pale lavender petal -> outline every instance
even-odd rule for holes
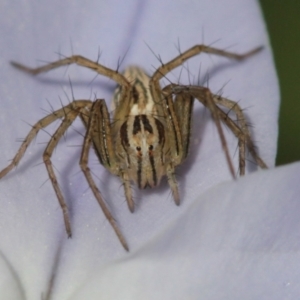
[[[179,40],[182,51],[198,43],[214,43],[214,47],[225,48],[241,53],[260,45],[266,46],[263,52],[240,64],[217,57],[202,55],[190,61],[188,68],[197,78],[201,62],[201,81],[204,82],[206,73],[210,73],[209,86],[216,93],[225,84],[223,95],[240,103],[253,127],[254,138],[262,156],[271,168],[274,164],[277,140],[277,120],[279,97],[277,81],[265,26],[257,2],[251,0],[169,1],[86,1],[82,2],[42,1],[27,1],[17,2],[2,0],[0,13],[0,64],[1,80],[0,84],[1,168],[12,158],[19,146],[15,139],[25,137],[30,128],[24,121],[33,124],[45,115],[41,108],[50,112],[51,108],[45,99],[56,109],[61,107],[60,96],[64,104],[68,102],[63,90],[72,98],[69,83],[70,78],[76,99],[93,99],[95,93],[109,102],[115,85],[112,81],[99,76],[91,83],[95,75],[91,71],[73,66],[42,75],[37,79],[21,73],[10,66],[8,61],[13,60],[33,66],[43,64],[35,60],[54,61],[60,56],[54,52],[70,55],[74,53],[96,60],[99,46],[102,52],[100,62],[109,67],[116,69],[119,57],[123,57],[127,51],[122,68],[129,64],[141,64],[150,74],[160,63],[147,47],[146,43],[166,62],[179,54],[174,44]],[[18,168],[1,181],[0,237],[0,249],[15,271],[28,299],[40,299],[43,292],[45,296],[52,271],[56,270],[52,299],[64,299],[81,296],[90,299],[109,296],[110,291],[99,287],[93,296],[86,293],[85,285],[101,276],[109,281],[114,290],[127,290],[128,299],[138,299],[142,290],[135,292],[129,288],[139,288],[139,278],[143,276],[142,261],[151,265],[159,250],[173,260],[180,251],[182,243],[172,232],[177,232],[175,220],[183,220],[195,202],[206,203],[200,196],[205,192],[215,194],[208,190],[220,183],[231,179],[214,124],[210,119],[208,112],[196,104],[195,113],[195,125],[190,156],[178,173],[182,202],[181,208],[175,206],[166,183],[155,190],[138,191],[135,187],[136,212],[132,215],[127,208],[120,180],[109,175],[98,163],[95,156],[91,156],[91,166],[98,178],[97,183],[130,246],[130,254],[125,253],[97,204],[79,168],[80,146],[83,138],[74,130],[70,129],[66,138],[56,150],[53,159],[59,182],[68,203],[72,217],[73,238],[68,240],[65,233],[61,211],[42,162],[42,154],[49,137],[55,130],[56,126],[51,126],[38,136]],[[118,273],[118,262],[129,264],[126,271],[139,272],[131,287],[120,285],[126,277],[122,267]],[[226,130],[229,146],[234,156],[238,141]],[[184,268],[186,274],[194,274],[193,256],[187,256],[191,269]],[[149,279],[153,284],[164,281],[158,274]],[[215,232],[209,222],[203,227],[217,237],[219,233]],[[167,77],[172,81],[178,81],[179,71]],[[79,121],[74,124],[74,129],[84,132],[83,127]],[[180,82],[189,83],[188,75],[184,71]],[[173,246],[164,245],[159,237],[164,236]],[[232,190],[237,183],[230,182],[228,189]],[[197,252],[199,245],[194,243],[192,252]],[[110,275],[120,273],[120,278],[114,279]],[[220,198],[213,198],[211,202],[219,202]],[[191,284],[191,290],[195,283],[186,277]],[[196,226],[187,221],[187,226]],[[267,172],[256,176],[267,176]]]

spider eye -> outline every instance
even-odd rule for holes
[[[153,145],[150,145],[149,148],[150,151],[153,150]]]
[[[141,151],[141,147],[137,146],[136,149],[137,151]]]

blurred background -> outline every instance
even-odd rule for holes
[[[261,0],[261,5],[267,25],[273,50],[273,52],[279,78],[281,93],[281,104],[279,122],[279,130],[278,151],[276,164],[280,165],[300,160],[300,78],[300,0]]]

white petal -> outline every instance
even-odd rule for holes
[[[71,95],[68,76],[71,80],[76,99],[91,99],[95,93],[109,102],[115,83],[99,76],[89,85],[94,76],[91,71],[76,67],[54,71],[34,79],[13,69],[8,63],[11,59],[35,67],[37,59],[52,61],[58,58],[57,51],[65,55],[78,54],[96,60],[99,46],[103,52],[99,61],[108,67],[116,68],[120,57],[128,50],[122,67],[131,64],[141,65],[150,73],[160,64],[145,43],[166,62],[179,54],[174,45],[179,38],[182,51],[198,43],[214,43],[214,47],[225,48],[241,53],[263,44],[266,48],[254,57],[242,63],[234,63],[222,58],[202,54],[188,64],[190,72],[197,76],[201,61],[201,80],[204,81],[206,72],[210,74],[209,86],[214,93],[229,81],[222,94],[229,98],[240,102],[253,126],[254,138],[261,154],[269,166],[273,166],[276,152],[278,100],[278,86],[264,23],[257,3],[251,0],[159,1],[106,1],[62,2],[57,0],[49,1],[24,1],[17,4],[11,1],[2,0],[0,14],[0,51],[1,155],[0,166],[4,167],[20,146],[14,141],[19,137],[25,137],[30,128],[20,120],[33,124],[45,115],[40,108],[51,111],[47,99],[55,109],[62,107],[58,95],[67,103],[62,87]],[[155,249],[158,236],[187,212],[193,201],[210,188],[230,177],[215,127],[207,111],[203,111],[200,105],[196,105],[193,144],[189,158],[179,172],[179,178],[182,204],[179,208],[174,205],[168,187],[164,184],[156,190],[135,191],[137,206],[134,216],[128,212],[119,179],[111,176],[99,166],[95,157],[91,157],[91,165],[98,178],[99,187],[130,246],[130,254],[125,253],[97,204],[79,168],[80,147],[69,147],[82,144],[82,137],[73,130],[69,130],[66,142],[62,142],[55,152],[53,162],[57,170],[58,179],[72,215],[73,239],[68,241],[65,234],[61,211],[54,192],[49,181],[39,188],[48,178],[44,166],[40,163],[45,144],[56,129],[51,126],[38,136],[36,143],[30,147],[19,167],[0,182],[1,186],[0,230],[1,234],[0,249],[18,275],[27,298],[39,299],[46,291],[53,269],[58,262],[54,287],[54,299],[65,299],[77,291],[106,266],[109,271],[116,267],[116,259],[130,260],[136,255],[149,254],[150,249]],[[237,142],[228,131],[228,143],[234,156]],[[181,82],[189,83],[188,75],[182,74]],[[81,123],[77,122],[74,127],[84,132]],[[169,80],[177,81],[178,76],[176,72]],[[170,248],[169,255],[173,255]]]
[[[72,299],[96,299],[102,296],[107,299],[250,299],[297,299],[299,292],[299,280],[300,272],[298,267],[300,259],[299,251],[300,247],[299,232],[300,224],[299,213],[300,207],[299,196],[300,190],[297,178],[300,176],[300,163],[250,175],[238,181],[219,185],[193,201],[183,213],[171,222],[165,225],[159,233],[141,249],[121,259],[103,266],[89,278]]]

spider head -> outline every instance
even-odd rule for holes
[[[124,163],[120,163],[129,175],[129,179],[135,182],[139,188],[154,187],[158,185],[161,179],[165,174],[165,157],[166,141],[164,127],[162,123],[157,119],[149,115],[137,115],[133,116],[129,116],[127,120],[123,124],[120,129],[119,140],[121,144],[118,148],[120,151],[119,159]]]

